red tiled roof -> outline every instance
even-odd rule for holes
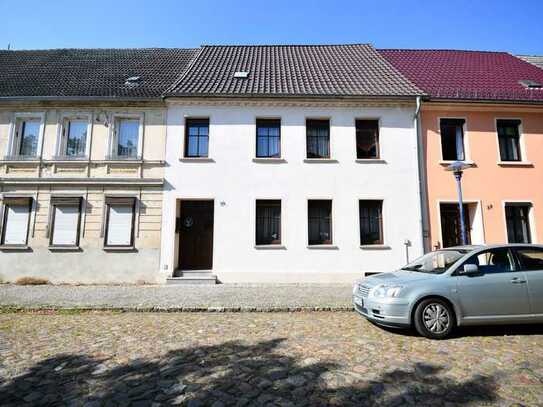
[[[379,49],[380,53],[405,76],[425,92],[432,98],[527,102],[543,102],[543,89],[528,89],[519,83],[520,80],[530,80],[543,84],[543,70],[512,55],[504,52],[461,51],[447,50],[417,50]]]

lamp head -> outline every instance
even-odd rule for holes
[[[454,162],[447,166],[446,169],[447,171],[456,172],[462,172],[462,171],[471,167],[473,166],[470,164],[468,164],[462,161],[454,161]]]

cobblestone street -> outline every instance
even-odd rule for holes
[[[543,326],[462,329],[455,338],[444,341],[432,341],[404,333],[390,332],[374,326],[351,312],[245,313],[96,313],[0,314],[0,405],[137,405],[211,405],[215,407],[226,405],[471,405],[543,405]]]

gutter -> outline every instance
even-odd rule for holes
[[[414,117],[414,123],[417,140],[417,154],[418,174],[419,188],[420,220],[422,237],[423,251],[425,253],[431,250],[431,243],[429,240],[429,212],[428,193],[427,182],[426,165],[425,167],[426,160],[424,152],[424,143],[421,125],[421,117],[422,99],[419,95],[416,100],[416,109]]]

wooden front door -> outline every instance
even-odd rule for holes
[[[182,201],[181,206],[179,230],[180,239],[179,256],[179,268],[182,270],[212,270],[213,246],[214,201]]]
[[[461,245],[461,229],[459,208],[457,203],[440,203],[441,228],[442,230],[443,247],[448,247]],[[465,227],[466,229],[466,244],[471,244],[470,229],[471,231],[468,204],[463,205]]]

